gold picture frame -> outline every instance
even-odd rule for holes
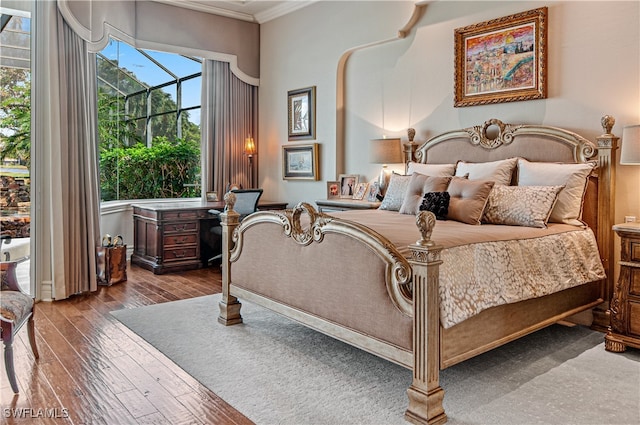
[[[319,165],[318,152],[318,143],[290,146],[283,146],[283,179],[294,179],[319,180],[318,163]]]
[[[455,29],[455,70],[454,107],[460,107],[546,98],[547,50],[547,7],[543,7],[460,28]]]
[[[315,139],[315,126],[316,122],[315,115],[315,108],[316,86],[288,91],[288,140],[291,141],[307,139]]]

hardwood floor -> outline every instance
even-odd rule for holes
[[[21,330],[14,344],[14,359],[20,394],[14,396],[7,379],[2,359],[0,395],[0,415],[2,424],[218,424],[251,424],[252,422],[181,369],[156,349],[128,329],[108,313],[113,310],[131,308],[218,293],[221,291],[219,269],[215,267],[185,272],[157,275],[136,266],[128,265],[128,281],[108,287],[100,287],[96,293],[53,302],[37,303],[35,320],[36,336],[40,357],[36,363],[29,346],[26,327]]]

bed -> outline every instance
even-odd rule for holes
[[[610,292],[609,257],[611,246],[612,147],[617,139],[610,133],[614,120],[606,115],[602,120],[604,134],[594,143],[569,130],[530,124],[512,125],[493,118],[480,125],[437,135],[417,148],[405,176],[394,175],[379,210],[322,214],[305,201],[290,210],[254,213],[239,223],[232,195],[224,195],[227,206],[221,217],[223,230],[222,291],[218,321],[226,326],[242,322],[240,299],[257,303],[319,331],[413,370],[405,419],[413,423],[445,423],[447,418],[442,405],[444,392],[439,383],[439,371],[546,326],[606,304]],[[442,215],[444,203],[449,211]]]

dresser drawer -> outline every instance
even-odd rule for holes
[[[202,218],[204,213],[198,210],[188,210],[184,211],[179,211],[163,212],[163,220],[174,220],[178,219],[182,220],[189,219],[194,219]]]
[[[163,241],[165,247],[171,246],[175,246],[195,244],[199,242],[198,234],[194,233],[183,233],[181,234],[165,235]]]
[[[636,241],[630,241],[630,261],[639,262],[640,262],[640,242]]]
[[[169,248],[163,251],[163,261],[165,262],[178,261],[198,259],[199,253],[197,247],[193,246],[187,246],[183,247]]]
[[[633,295],[640,296],[640,267],[630,267],[630,274],[629,278],[630,280],[629,293]]]
[[[171,233],[195,232],[197,232],[199,228],[196,220],[191,222],[167,223],[164,227],[164,234]]]
[[[629,333],[635,336],[640,336],[640,303],[636,302],[629,302]]]

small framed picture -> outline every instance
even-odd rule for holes
[[[288,91],[288,140],[290,141],[315,138],[315,100],[316,86],[301,89]]]
[[[367,192],[368,185],[369,184],[365,182],[363,183],[358,183],[356,187],[355,191],[353,195],[353,199],[358,200],[363,200]]]
[[[318,143],[305,145],[283,146],[283,179],[296,179],[319,180],[319,175],[318,168],[319,164],[318,155]]]
[[[209,191],[207,192],[206,193],[206,200],[209,202],[213,202],[218,201],[218,197],[217,192],[213,191]]]
[[[359,180],[358,175],[341,174],[339,177],[340,187],[340,198],[353,198],[354,193]]]
[[[371,202],[375,202],[378,201],[378,196],[380,192],[379,185],[378,181],[374,181],[369,184],[369,187],[367,193],[367,201]]]
[[[338,181],[328,181],[327,184],[327,199],[335,199],[340,197],[340,182]]]

